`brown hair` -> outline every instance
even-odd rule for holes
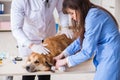
[[[62,8],[63,12],[63,13],[68,14],[67,11],[68,8],[72,9],[76,11],[76,17],[77,19],[79,15],[80,16],[79,19],[80,17],[79,21],[76,21],[72,20],[72,24],[74,28],[73,28],[75,32],[79,32],[79,35],[82,42],[84,38],[85,29],[84,25],[85,27],[85,19],[90,8],[93,7],[99,8],[105,11],[111,15],[115,21],[117,25],[117,22],[110,12],[109,12],[105,9],[99,6],[93,4],[88,0],[64,0],[63,5],[63,10]]]

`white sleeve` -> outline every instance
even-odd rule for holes
[[[31,40],[30,42],[29,40],[23,31],[24,17],[25,13],[24,15],[24,10],[25,4],[24,0],[12,0],[11,11],[11,28],[13,36],[15,37],[18,42],[20,42],[26,46],[29,46],[31,44]]]
[[[68,27],[69,25],[69,19],[67,14],[63,14],[62,9],[63,0],[58,0],[58,2],[56,6],[57,11],[58,11],[60,22],[61,26],[64,27]]]

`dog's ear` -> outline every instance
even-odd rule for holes
[[[44,55],[39,55],[40,64],[41,62],[44,66],[45,64],[46,59]]]
[[[50,57],[46,56],[48,57],[45,57],[45,61],[46,65],[50,67],[55,65],[55,61]]]

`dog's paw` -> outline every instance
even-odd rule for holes
[[[65,72],[66,68],[63,66],[61,67],[60,67],[57,69],[61,72]]]
[[[67,69],[63,66],[61,67],[60,68],[59,66],[58,71],[63,72]],[[57,70],[56,69],[55,66],[52,66],[51,69],[53,71]]]

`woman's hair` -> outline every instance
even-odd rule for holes
[[[99,6],[93,4],[88,0],[64,0],[63,5],[63,10],[62,8],[63,12],[63,13],[68,14],[67,9],[69,8],[73,10],[75,10],[76,14],[76,18],[80,18],[76,20],[78,21],[76,21],[72,19],[72,26],[75,28],[73,28],[75,32],[76,32],[80,33],[78,34],[80,37],[81,41],[83,41],[84,37],[85,29],[84,25],[85,27],[85,19],[90,8],[94,7],[99,8],[105,11],[111,15],[115,21],[117,25],[117,22],[110,12],[109,12],[105,9]]]
[[[72,19],[72,26],[75,28],[73,28],[76,33],[76,30],[78,34],[76,35],[79,35],[81,40],[82,41],[84,37],[85,27],[84,28],[85,22],[85,18],[91,6],[91,2],[90,4],[89,0],[64,0],[63,5],[63,13],[68,14],[67,11],[68,8],[75,10],[76,14],[76,18],[80,18],[78,20],[80,21],[76,21]]]

